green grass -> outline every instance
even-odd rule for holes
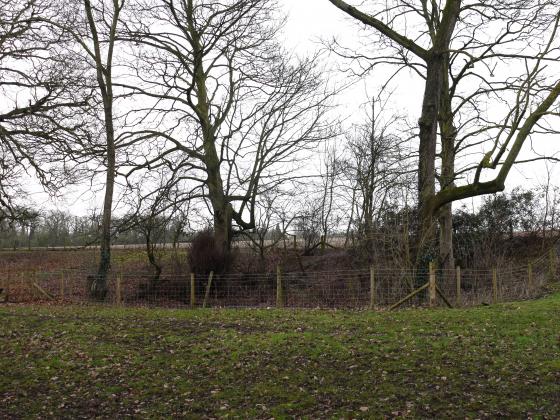
[[[511,417],[555,418],[560,416],[560,298],[558,294],[542,300],[463,310],[408,310],[392,313],[306,310],[157,310],[96,307],[53,307],[7,306],[0,308],[0,417],[92,417],[115,418],[126,416],[158,418],[176,416],[194,418],[206,417],[283,418],[294,416],[312,418],[376,418],[389,416],[475,418],[504,416]]]

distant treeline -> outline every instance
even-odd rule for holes
[[[486,256],[494,257],[511,251],[507,241],[517,237],[552,238],[560,231],[560,195],[543,189],[533,190],[516,189],[509,193],[490,195],[477,207],[470,208],[463,206],[454,211],[455,254],[459,260],[469,260]],[[96,213],[86,216],[75,216],[65,211],[55,210],[43,212],[35,210],[25,219],[11,224],[0,222],[0,248],[78,247],[98,244],[102,216]],[[168,217],[157,216],[141,218],[126,216],[116,219],[113,244],[146,244],[148,236],[151,243],[175,243],[191,241],[194,232],[185,216]],[[414,224],[415,211],[408,208],[398,209],[385,209],[385,214],[371,230],[376,235],[390,235],[403,230],[403,226]],[[318,223],[313,223],[302,217],[296,217],[298,221],[290,232],[296,234],[299,240],[309,241],[308,247],[321,240],[321,229]],[[346,236],[345,245],[357,244],[352,238],[360,237],[359,233],[364,229],[354,225],[348,232],[333,229],[330,236]],[[257,229],[253,234],[267,239],[284,237],[283,232],[278,226]],[[250,233],[237,239],[248,239]],[[335,245],[343,245],[342,239]]]
[[[75,216],[66,211],[54,210],[43,212],[37,210],[30,213],[27,218],[14,223],[0,222],[0,248],[65,247],[78,247],[98,245],[101,226],[101,217],[98,213],[86,216]],[[145,244],[146,236],[144,232],[145,225],[139,224],[136,220],[133,225],[128,217],[115,219],[115,229],[113,243],[122,245],[131,244]],[[167,219],[158,225],[158,240],[164,242],[185,241],[190,239],[190,235],[184,231],[183,221],[174,219]]]

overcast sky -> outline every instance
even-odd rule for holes
[[[321,48],[321,39],[325,40],[336,37],[346,45],[357,45],[359,26],[326,0],[281,0],[288,15],[284,36],[284,41],[288,49],[302,55],[308,54]],[[421,104],[423,83],[412,73],[402,73],[395,86],[391,101],[391,109],[400,114],[406,114],[410,121],[417,121]],[[376,93],[379,88],[379,84],[386,74],[378,73],[357,84],[343,93],[338,100],[340,106],[338,110],[343,117],[360,118],[363,111],[363,106],[368,97]],[[507,188],[511,189],[518,185],[529,188],[545,181],[547,172],[545,163],[540,162],[535,164],[525,165],[514,168],[507,183]],[[86,214],[87,210],[99,204],[102,194],[93,195],[80,188],[67,195],[65,199],[57,202],[57,208],[67,208],[75,214]],[[560,137],[550,136],[536,144],[539,150],[555,151],[560,149]],[[36,188],[33,197],[40,203],[51,206],[51,202]],[[328,63],[333,67],[337,66],[337,61],[333,56]],[[344,75],[338,73],[337,77],[343,80]],[[552,163],[548,167],[555,167]]]
[[[327,0],[282,0],[288,14],[288,20],[286,28],[286,43],[298,51],[304,53],[320,47],[320,39],[339,38],[347,45],[356,44],[360,27],[357,23],[335,7]],[[397,112],[404,112],[409,116],[411,121],[417,121],[419,113],[423,91],[422,84],[415,75],[408,73],[402,73],[392,97],[392,108]],[[507,182],[507,188],[512,189],[516,186],[522,186],[528,188],[545,182],[550,167],[555,173],[559,172],[554,163],[541,162],[514,167]],[[367,100],[366,89],[370,95],[380,89],[376,81],[383,79],[383,74],[378,77],[371,77],[344,95],[341,101],[347,112],[354,114],[358,106]],[[535,138],[533,145],[538,152],[552,154],[560,150],[560,135],[543,138]]]
[[[357,44],[358,35],[360,27],[356,22],[331,4],[328,0],[281,0],[284,5],[288,18],[284,34],[286,46],[300,54],[309,54],[322,48],[322,41],[328,41],[335,38],[344,45],[352,46]],[[422,91],[418,85],[418,79],[409,73],[403,72],[399,82],[399,88],[394,93],[393,108],[397,111],[404,110],[409,113],[420,106]],[[339,101],[346,110],[347,114],[355,115],[355,109],[367,101],[368,97],[376,93],[381,86],[374,81],[382,82],[383,77],[377,77],[373,76],[358,84],[340,97]],[[331,57],[330,62],[333,66],[345,66],[348,65],[335,57]],[[337,75],[342,79],[345,75]]]

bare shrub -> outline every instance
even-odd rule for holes
[[[232,262],[232,254],[223,250],[217,242],[214,235],[213,231],[209,230],[205,230],[198,233],[193,239],[188,257],[189,265],[191,272],[200,275],[207,275],[212,271],[216,274],[221,274],[227,272]]]

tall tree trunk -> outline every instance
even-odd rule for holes
[[[214,236],[217,245],[225,257],[229,253],[231,245],[231,235],[232,213],[231,205],[227,200],[223,187],[223,182],[220,170],[220,161],[215,146],[215,141],[211,134],[207,133],[205,136],[204,144],[207,173],[208,196],[212,207],[214,226]]]
[[[214,219],[214,234],[217,245],[225,257],[228,255],[231,249],[231,228],[232,222],[230,205],[223,205],[213,205]]]
[[[197,101],[195,110],[201,127],[204,153],[204,161],[207,172],[208,195],[212,207],[214,222],[214,236],[217,244],[225,256],[229,253],[231,242],[231,225],[232,217],[231,206],[225,195],[220,169],[221,162],[216,149],[216,139],[215,132],[210,115],[210,102],[206,85],[207,79],[203,60],[204,54],[195,22],[194,9],[194,4],[192,0],[188,0],[186,9],[187,25],[192,39],[194,68],[194,81],[196,88]]]
[[[356,189],[354,186],[352,189],[351,210],[351,212],[349,220],[347,226],[345,237],[344,247],[345,249],[348,245],[350,240],[350,233],[352,226],[354,222],[354,209],[356,201]]]
[[[451,278],[453,275],[453,271],[455,264],[453,249],[453,228],[452,205],[451,203],[444,205],[440,210],[439,219],[440,228],[439,249],[439,267],[446,271],[446,272]]]
[[[442,88],[443,74],[443,55],[433,53],[427,62],[427,70],[425,90],[423,99],[422,112],[419,122],[420,134],[418,184],[418,207],[417,254],[417,267],[424,269],[431,260],[436,256],[436,222],[432,202],[435,195],[435,167],[437,136],[438,119],[440,104],[440,93]]]
[[[101,46],[103,42],[99,37],[94,14],[94,9],[89,0],[84,0],[84,7],[91,37],[93,42],[93,52],[91,57],[95,63],[97,81],[103,104],[105,132],[106,136],[106,154],[107,164],[106,181],[100,244],[100,260],[97,274],[92,280],[90,286],[90,296],[97,300],[104,300],[107,293],[107,277],[111,262],[111,231],[112,211],[116,165],[116,156],[115,135],[113,117],[113,101],[112,68],[113,52],[119,16],[123,3],[113,0],[113,15],[111,20],[110,33],[107,40],[108,47],[105,64],[103,60]]]
[[[441,164],[440,189],[454,186],[455,170],[455,146],[457,130],[453,122],[453,118],[452,107],[448,75],[447,63],[444,67],[444,78],[442,86],[440,117],[441,149]],[[439,210],[440,236],[439,251],[439,257],[440,267],[445,270],[446,276],[453,277],[455,265],[453,250],[453,226],[452,203],[448,203]],[[446,58],[445,63],[449,62]]]
[[[107,277],[111,263],[111,232],[112,210],[115,175],[115,155],[113,146],[112,156],[107,156],[108,164],[107,168],[105,193],[103,210],[103,214],[100,244],[100,259],[96,278],[92,284],[90,292],[92,297],[97,300],[104,300],[107,293]]]
[[[427,23],[431,28],[430,34],[433,45],[431,49],[426,50],[418,45],[414,41],[399,33],[376,17],[360,11],[355,7],[341,0],[328,0],[334,5],[349,15],[380,32],[389,39],[424,60],[426,64],[426,73],[425,88],[419,125],[420,130],[419,139],[418,199],[418,225],[416,231],[417,248],[416,253],[416,266],[424,270],[427,266],[428,262],[434,260],[437,255],[436,221],[435,166],[438,120],[443,78],[447,76],[444,70],[445,60],[461,8],[461,0],[446,0],[442,11],[435,15],[430,16]],[[435,2],[433,7],[438,7]]]
[[[116,157],[114,135],[114,129],[112,115],[112,95],[104,100],[104,108],[106,133],[107,166],[105,191],[100,243],[100,259],[96,279],[92,282],[90,293],[92,298],[99,300],[104,300],[107,293],[107,278],[111,263],[111,237],[112,211],[116,166]]]
[[[426,58],[426,80],[421,117],[419,122],[420,130],[418,195],[419,199],[419,228],[418,232],[419,250],[417,256],[417,266],[425,268],[430,260],[435,260],[437,255],[436,244],[436,213],[437,209],[435,205],[435,178],[436,174],[435,167],[438,121],[440,111],[442,91],[449,95],[449,89],[447,82],[448,51],[454,29],[459,15],[461,0],[447,0],[442,15],[438,29],[433,41],[433,46]]]

